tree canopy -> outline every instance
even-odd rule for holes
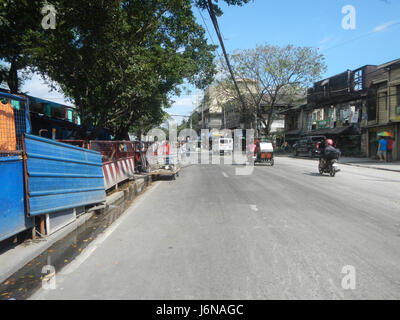
[[[229,96],[231,100],[235,100],[239,110],[248,117],[264,125],[264,133],[268,136],[277,106],[283,103],[289,105],[301,96],[305,96],[305,89],[315,81],[320,78],[321,73],[325,71],[326,67],[323,56],[316,49],[308,47],[297,47],[290,45],[282,47],[266,44],[257,46],[255,49],[239,50],[233,53],[230,57],[235,78],[240,85],[240,91],[242,96],[246,101],[246,109],[242,110],[237,93],[229,80],[229,75],[223,62],[221,62],[221,72],[226,74],[219,82],[219,86],[225,88],[225,94]]]
[[[26,45],[26,36],[29,31],[42,29],[40,24],[42,17],[40,10],[42,1],[38,0],[22,0],[18,1],[12,0],[0,0],[0,32],[1,36],[0,47],[0,59],[3,63],[0,67],[0,83],[4,81],[7,83],[12,93],[19,93],[22,81],[24,76],[17,73],[29,66],[29,60],[25,53]]]
[[[211,82],[215,71],[213,60],[215,47],[207,44],[202,27],[195,22],[190,2],[183,0],[167,0],[95,1],[83,2],[76,0],[57,1],[57,29],[46,33],[38,32],[31,34],[32,46],[30,55],[37,70],[50,80],[56,82],[67,96],[72,98],[79,111],[83,125],[87,127],[94,126],[93,136],[97,135],[95,130],[103,126],[113,128],[116,138],[124,138],[134,123],[138,123],[141,118],[151,119],[156,124],[163,120],[162,108],[168,106],[170,93],[179,94],[179,87],[185,79],[200,88]],[[35,47],[33,43],[42,43]]]
[[[70,0],[55,0],[51,2],[56,11],[56,29],[45,29],[40,25],[43,18],[42,7],[49,3],[44,0],[0,0],[0,32],[5,35],[0,46],[0,80],[6,80],[12,93],[19,93],[22,72],[38,72],[54,89],[61,88],[62,93],[74,103],[81,119],[82,128],[81,137],[87,137],[87,132],[91,132],[90,138],[95,138],[102,127],[111,128],[116,138],[124,139],[135,124],[145,127],[161,123],[166,117],[163,109],[169,107],[171,95],[180,95],[180,85],[187,82],[201,89],[211,83],[215,74],[214,53],[216,47],[207,43],[204,30],[195,20],[192,8],[206,9],[216,15],[221,15],[222,11],[217,4],[224,2],[229,5],[243,5],[251,0],[94,0],[90,1]]]
[[[217,16],[221,16],[223,13],[221,9],[218,5],[218,0],[210,1],[212,0],[194,0],[195,5],[200,8],[204,10],[208,10],[210,7],[210,3],[213,7],[214,11]],[[253,0],[221,0],[221,2],[225,2],[227,5],[232,6],[232,5],[237,6],[241,6],[248,3]]]

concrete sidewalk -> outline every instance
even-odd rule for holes
[[[80,216],[74,221],[53,234],[36,240],[28,240],[18,245],[7,250],[0,254],[0,284],[9,277],[56,243],[85,223],[95,214],[96,210],[101,210],[105,213],[107,212],[109,207],[114,207],[119,206],[126,201],[130,200],[140,194],[150,181],[149,179],[138,175],[135,182],[129,186],[129,188],[112,194],[107,197],[104,205],[92,208]]]
[[[338,161],[342,164],[355,166],[369,168],[388,171],[399,172],[400,172],[400,163],[399,161],[393,162],[380,162],[376,160],[368,158],[357,158],[343,157]]]
[[[339,158],[339,163],[344,165],[348,165],[361,167],[374,169],[381,170],[396,172],[400,172],[400,161],[390,162],[380,162],[376,160],[369,158],[344,157]],[[287,157],[292,158],[307,159],[311,160],[318,161],[318,158],[311,158],[303,156],[299,156],[295,157],[289,154],[277,154],[276,157]]]

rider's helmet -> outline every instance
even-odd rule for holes
[[[325,146],[333,146],[333,140],[331,139],[327,139],[325,142]]]

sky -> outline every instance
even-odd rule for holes
[[[378,65],[395,59],[400,58],[400,0],[255,0],[242,7],[231,7],[221,4],[224,14],[219,19],[220,27],[228,53],[238,49],[250,49],[262,44],[269,44],[283,46],[290,44],[297,46],[308,46],[319,48],[325,59],[328,69],[321,79],[326,78],[350,69],[354,70],[367,64]],[[169,114],[182,115],[189,115],[196,106],[200,94],[193,87],[190,94],[183,94],[179,97],[174,97],[175,104],[167,110]],[[63,103],[63,96],[57,92],[48,92],[47,86],[42,84],[38,76],[24,84],[23,90],[29,91],[32,95]],[[194,10],[197,21],[207,30],[206,35],[210,43],[218,44],[218,40],[207,12],[201,12],[195,8]],[[343,29],[342,21],[350,12],[342,13],[343,7],[351,5],[355,10],[355,29]],[[173,117],[179,122],[183,118]],[[218,49],[219,55],[223,52]]]

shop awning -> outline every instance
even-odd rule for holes
[[[300,130],[291,130],[284,132],[285,136],[299,135],[303,132]]]
[[[309,136],[314,135],[338,135],[342,134],[351,129],[351,126],[346,126],[346,127],[328,128],[324,129],[314,130],[305,134],[305,135]]]

